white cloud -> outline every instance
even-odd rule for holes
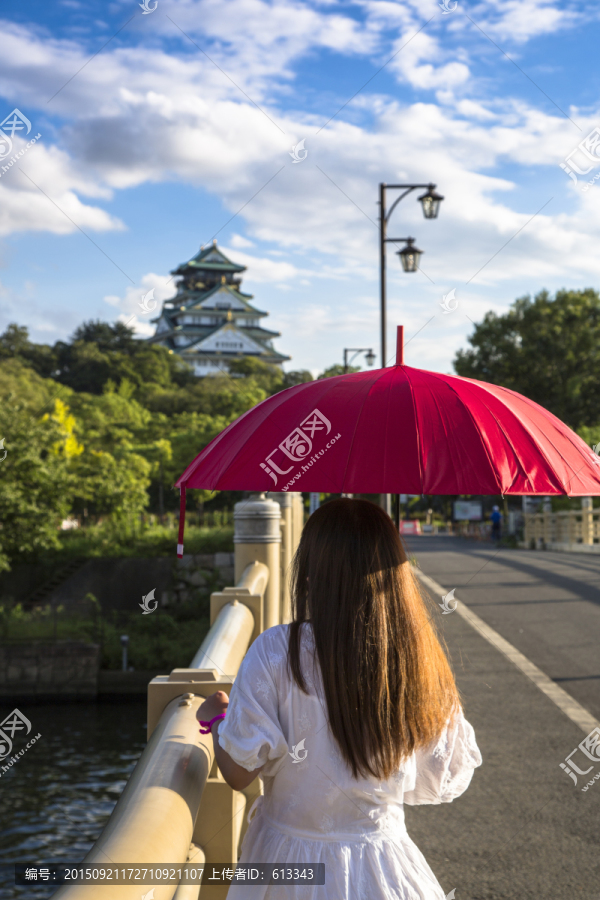
[[[252,256],[242,252],[238,249],[234,250],[223,247],[224,253],[235,259],[236,263],[247,266],[248,271],[245,275],[245,281],[253,281],[259,283],[270,283],[285,282],[298,277],[299,271],[294,265],[287,262],[277,262],[268,258]]]
[[[254,246],[254,243],[251,241],[238,234],[233,234],[230,239],[230,243],[232,247],[244,249],[249,248]]]
[[[422,266],[436,285],[464,283],[486,264],[469,289],[482,291],[479,309],[491,305],[504,283],[509,299],[518,280],[597,279],[600,265],[595,251],[600,233],[600,214],[593,189],[583,195],[559,169],[560,161],[598,121],[598,116],[578,116],[581,134],[560,115],[548,114],[512,97],[489,96],[490,83],[473,91],[474,31],[463,15],[440,17],[437,3],[367,2],[352,8],[365,11],[363,24],[339,13],[339,5],[247,0],[184,0],[171,5],[169,14],[215,62],[209,60],[163,17],[154,19],[137,46],[109,45],[47,105],[45,100],[81,67],[90,54],[74,41],[43,37],[26,27],[8,24],[0,34],[0,91],[29,116],[44,138],[24,159],[23,169],[84,231],[124,228],[120,220],[80,197],[110,201],[117,190],[173,180],[202,187],[221,200],[246,233],[229,238],[233,257],[249,266],[245,279],[291,292],[308,279],[322,291],[324,280],[337,291],[334,300],[312,304],[324,312],[306,315],[306,290],[300,303],[279,314],[278,325],[301,341],[340,326],[340,302],[348,333],[364,331],[377,315],[376,303],[366,314],[360,298],[366,285],[377,296],[377,182],[436,181],[445,199],[438,222],[425,223],[414,195],[403,201],[392,220],[394,234],[415,236],[426,251]],[[294,64],[324,50],[383,62],[404,45],[387,69],[417,91],[436,91],[437,101],[401,103],[372,91],[382,84],[374,81],[317,135],[324,118],[306,105]],[[520,40],[574,24],[572,7],[538,0],[495,1],[469,11],[495,39]],[[0,233],[40,229],[59,234],[72,232],[76,226],[16,169],[0,178]],[[136,312],[138,334],[153,333],[136,303],[151,286],[161,301],[175,292],[151,272],[138,287],[105,298],[125,320]],[[393,314],[410,316],[416,330],[421,319],[416,295],[430,287],[424,275],[407,284],[390,247],[389,277],[394,296],[404,298]],[[309,156],[294,166],[288,155],[291,145],[304,137]],[[517,167],[527,167],[527,202],[517,182]],[[430,12],[438,15],[431,27],[412,37]],[[61,115],[60,130],[53,132],[47,114]],[[529,223],[532,214],[553,194],[556,199]],[[325,336],[316,341],[328,352]],[[284,92],[294,82],[294,95]]]
[[[139,282],[140,286],[128,286],[123,297],[115,295],[107,295],[103,298],[106,303],[121,310],[117,320],[126,323],[140,336],[147,337],[154,335],[156,326],[150,320],[157,317],[164,301],[172,298],[175,293],[175,286],[173,280],[153,272],[143,275]],[[146,308],[150,307],[151,312],[144,312],[144,308],[140,305],[146,296]],[[147,296],[152,289],[153,293],[152,297]]]
[[[311,123],[285,113],[276,117],[287,134],[282,134],[263,113],[237,93],[235,101],[213,86],[214,67],[202,68],[196,56],[187,60],[140,48],[119,48],[107,51],[77,76],[77,90],[66,89],[58,96],[71,104],[73,119],[65,133],[67,150],[37,145],[28,168],[31,176],[81,228],[102,229],[124,227],[103,210],[83,204],[76,194],[110,197],[112,190],[172,178],[206,187],[248,222],[248,237],[319,255],[310,268],[332,278],[372,277],[377,232],[374,199],[377,183],[385,172],[388,180],[429,181],[433,176],[447,197],[443,207],[447,245],[427,253],[428,270],[460,266],[469,275],[528,219],[529,213],[517,213],[495,198],[513,187],[511,182],[491,174],[500,163],[515,162],[533,167],[558,164],[574,144],[562,117],[549,115],[510,100],[454,108],[421,103],[403,107],[385,97],[359,96],[355,107],[371,107],[372,122],[368,128],[334,119],[325,130],[311,136]],[[549,272],[555,272],[555,248],[576,232],[580,251],[566,263],[596,272],[594,233],[577,225],[577,214],[553,222],[550,209],[527,228],[528,255]],[[75,227],[38,191],[21,176],[13,197],[7,197],[0,219],[2,230],[34,228],[66,233]],[[440,50],[432,38],[421,34],[397,57],[406,76],[433,88],[447,75],[461,81],[464,63],[443,61],[434,70],[420,61]],[[47,70],[64,68],[63,42],[42,42],[18,27],[22,51],[28,50],[28,85],[47,78]],[[251,259],[253,279],[285,283],[296,274],[292,264],[282,263],[281,275],[259,257]],[[412,199],[405,201],[396,216],[402,231],[424,231],[419,209]],[[304,136],[309,155],[303,163],[293,166],[288,155],[289,145]],[[486,278],[507,278],[505,265],[489,264]],[[199,74],[210,76],[201,93],[197,89]],[[78,61],[70,44],[68,66]],[[431,245],[435,234],[429,230],[424,238]],[[542,236],[542,225],[548,220],[552,227]],[[99,110],[94,105],[99,92],[103,97]],[[249,5],[258,14],[265,4]]]
[[[69,234],[78,226],[83,230],[103,231],[124,228],[120,220],[99,208],[82,203],[77,194],[96,197],[111,198],[112,192],[81,172],[77,164],[63,151],[54,146],[46,147],[42,138],[26,150],[27,140],[17,137],[13,138],[13,154],[0,162],[0,236],[22,231],[46,231],[58,234]],[[25,151],[6,171],[2,171],[20,151]]]
[[[418,25],[414,22],[394,43],[394,50],[397,54],[389,65],[390,70],[415,87],[428,90],[437,88],[452,89],[464,84],[469,79],[470,71],[465,62],[454,60],[447,62],[443,61],[450,55],[450,51],[443,51],[437,38],[424,31],[417,32]]]
[[[549,34],[564,30],[597,15],[597,6],[590,4],[577,4],[563,0],[487,0],[473,9],[472,14],[482,29],[495,38],[518,43],[523,43],[539,35]]]

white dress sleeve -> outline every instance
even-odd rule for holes
[[[243,661],[230,694],[230,701],[225,718],[218,727],[219,744],[237,764],[250,771],[264,766],[261,776],[271,776],[276,772],[288,751],[287,743],[281,729],[278,716],[278,690],[267,657],[269,638],[267,631],[257,638],[249,649]]]
[[[404,802],[409,805],[438,804],[451,801],[462,794],[470,784],[474,769],[482,764],[482,757],[476,742],[473,728],[465,718],[461,708],[446,726],[438,740],[415,752],[416,771],[415,789],[404,793]]]

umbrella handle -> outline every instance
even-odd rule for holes
[[[186,507],[186,487],[180,487],[180,502],[179,525],[177,552],[177,558],[183,558],[184,542],[185,515]]]

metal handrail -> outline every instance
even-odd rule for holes
[[[170,699],[101,835],[81,865],[98,867],[104,864],[147,864],[153,866],[185,862],[190,856],[190,847],[201,800],[214,759],[211,735],[199,734],[196,713],[205,697],[188,692]],[[223,672],[233,681],[250,643],[255,626],[253,613],[242,603],[245,596],[263,594],[269,578],[269,569],[261,562],[247,566],[236,588],[226,588],[223,593],[233,599],[222,607],[189,668]],[[64,885],[52,896],[74,900],[139,900],[142,884],[120,886],[114,885]],[[198,886],[163,885],[154,889],[158,900],[195,900],[199,890]],[[201,861],[202,848],[195,848],[194,862]],[[210,680],[202,683],[206,689],[210,689]],[[199,691],[199,683],[190,683]]]

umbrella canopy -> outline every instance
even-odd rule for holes
[[[345,493],[474,494],[591,496],[600,494],[600,460],[580,437],[547,410],[514,391],[490,383],[408,367],[403,364],[402,328],[398,329],[397,365],[388,368],[328,378],[291,387],[263,401],[228,426],[192,461],[175,486],[216,490],[307,491]]]

